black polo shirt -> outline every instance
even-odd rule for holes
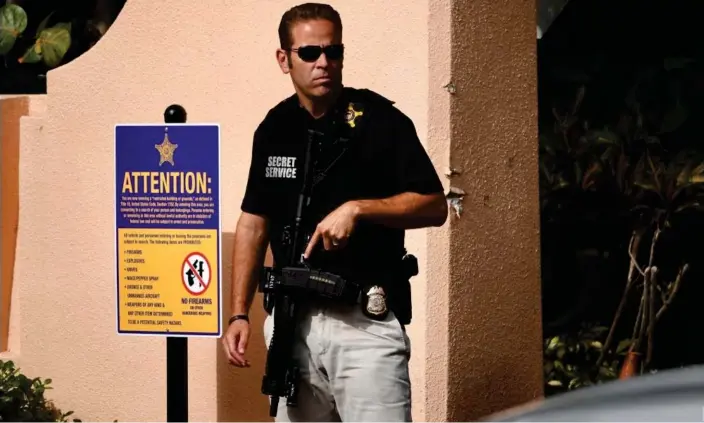
[[[418,137],[412,121],[388,100],[370,90],[359,90],[345,87],[336,103],[324,117],[315,119],[300,105],[295,94],[272,108],[255,131],[249,177],[241,207],[244,212],[265,216],[270,224],[270,240],[275,263],[279,265],[288,263],[292,252],[287,247],[294,227],[299,195],[303,186],[308,139],[312,132],[310,203],[304,212],[303,229],[306,235],[311,236],[317,224],[328,214],[346,202],[358,199],[382,199],[406,192],[427,194],[443,192],[442,184]],[[404,253],[404,231],[362,221],[358,225],[345,248],[335,251],[324,251],[322,239],[311,259],[315,266],[353,279],[372,277],[393,261],[398,261]],[[304,239],[298,253],[305,251],[306,243]]]

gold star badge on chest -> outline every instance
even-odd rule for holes
[[[354,128],[356,125],[356,120],[358,117],[363,115],[363,111],[359,110],[359,111],[355,109],[355,107],[353,103],[349,103],[345,118],[347,123],[349,126]]]
[[[168,137],[168,128],[165,128],[165,135],[164,139],[161,144],[156,144],[155,147],[159,152],[160,156],[159,166],[166,162],[170,163],[173,167],[175,165],[173,156],[178,144],[171,143]]]

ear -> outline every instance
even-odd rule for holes
[[[288,74],[290,72],[288,56],[286,51],[280,48],[276,50],[276,56],[277,62],[281,70],[284,74]]]

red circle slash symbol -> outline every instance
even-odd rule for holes
[[[188,255],[185,259],[182,266],[182,281],[187,291],[191,294],[196,296],[201,295],[206,291],[210,284],[211,276],[211,271],[210,264],[206,257],[203,254],[195,252]]]

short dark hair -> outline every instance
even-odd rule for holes
[[[296,23],[312,20],[320,19],[332,22],[340,33],[342,32],[342,22],[339,14],[331,5],[320,3],[305,3],[296,6],[290,9],[283,14],[278,30],[280,47],[285,50],[291,48],[292,42],[291,30]]]

